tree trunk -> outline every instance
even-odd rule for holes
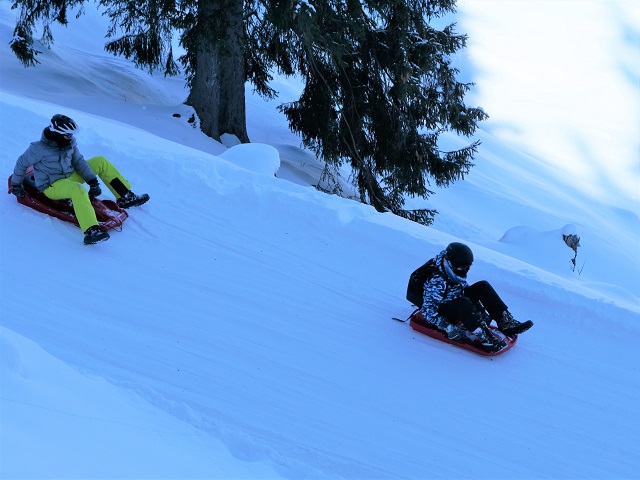
[[[246,126],[244,55],[243,50],[245,41],[243,19],[243,0],[198,0],[198,12],[196,62],[195,71],[187,103],[193,106],[200,119],[201,130],[207,135],[217,140],[225,133],[236,135],[243,144],[249,142]]]

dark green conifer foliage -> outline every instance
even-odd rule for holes
[[[305,81],[304,90],[299,100],[282,107],[293,130],[301,134],[305,145],[313,149],[335,172],[345,161],[350,164],[361,201],[371,204],[380,212],[389,211],[425,224],[431,223],[435,211],[427,209],[403,210],[406,196],[428,197],[430,181],[444,187],[468,174],[479,143],[474,141],[464,148],[446,152],[438,148],[438,136],[448,130],[467,137],[474,133],[477,123],[487,117],[481,109],[464,106],[463,97],[472,85],[458,82],[455,77],[459,72],[451,66],[452,55],[465,45],[466,36],[455,33],[453,24],[439,31],[430,25],[430,20],[453,11],[455,2],[447,0],[328,0],[300,10],[297,19],[299,69]]]
[[[16,0],[12,6],[12,10],[20,6],[20,15],[15,27],[13,37],[10,43],[10,47],[18,59],[26,66],[33,66],[39,63],[36,57],[40,53],[33,45],[33,30],[36,23],[41,23],[43,27],[42,42],[45,46],[49,46],[53,40],[50,28],[50,23],[55,22],[64,25],[68,24],[67,14],[70,9],[82,4],[87,0]],[[79,15],[83,12],[80,10]]]
[[[175,75],[179,73],[179,69],[174,60],[171,42],[176,23],[181,19],[178,1],[174,0],[100,0],[99,4],[105,7],[105,12],[112,21],[106,37],[112,38],[122,32],[122,35],[106,44],[105,49],[115,55],[121,55],[133,60],[137,67],[147,68],[151,71],[157,69],[163,69],[166,75]]]

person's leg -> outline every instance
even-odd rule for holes
[[[448,319],[452,323],[458,321],[462,322],[466,329],[474,335],[484,349],[490,352],[496,352],[506,345],[504,341],[494,336],[485,324],[483,324],[483,318],[475,304],[469,297],[460,297],[442,304],[439,310],[440,314]]]
[[[533,322],[530,320],[523,322],[516,320],[509,311],[507,306],[487,281],[480,281],[466,288],[463,294],[467,297],[475,304],[481,303],[488,313],[490,318],[496,322],[500,331],[509,336],[521,333],[527,330],[533,326]]]
[[[116,198],[116,203],[122,208],[128,208],[142,205],[148,201],[150,197],[147,193],[138,195],[131,191],[131,185],[123,175],[118,171],[116,167],[103,156],[97,156],[87,160],[92,169],[101,179],[107,186],[111,192]]]
[[[131,190],[131,185],[127,180],[109,160],[102,156],[96,156],[87,160],[87,162],[96,175],[99,177],[117,199],[127,194],[127,192]]]
[[[489,282],[483,280],[466,287],[463,294],[475,304],[481,303],[482,305],[487,311],[491,319],[496,320],[496,321],[502,318],[503,313],[509,309],[494,289]]]
[[[87,190],[82,184],[83,180],[79,182],[73,180],[73,174],[70,178],[58,180],[42,192],[50,199],[55,200],[71,199],[75,213],[82,231],[85,232],[90,227],[98,224],[95,212],[89,198]]]
[[[474,331],[479,325],[482,319],[480,314],[475,304],[468,297],[459,297],[441,305],[438,312],[452,324],[462,323],[467,330]]]

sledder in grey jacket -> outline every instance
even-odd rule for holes
[[[39,191],[43,191],[58,180],[68,178],[75,171],[88,183],[97,178],[95,174],[79,151],[74,137],[69,145],[60,147],[55,141],[48,139],[44,130],[41,139],[31,143],[27,149],[18,159],[15,166],[11,184],[18,185],[22,184],[26,169],[33,164],[33,174],[35,186]]]

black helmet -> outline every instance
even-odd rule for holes
[[[466,266],[470,266],[473,262],[474,258],[471,249],[466,245],[462,243],[457,242],[453,242],[448,245],[446,249],[446,258],[450,261],[452,268],[457,268]]]
[[[71,118],[61,114],[56,114],[51,118],[51,122],[49,128],[50,131],[64,135],[71,135],[75,134],[78,128],[75,122]]]

